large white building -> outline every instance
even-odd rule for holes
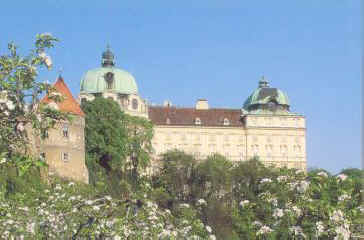
[[[268,82],[263,77],[259,82],[257,88],[247,99],[241,109],[210,108],[207,100],[199,99],[194,107],[176,107],[167,102],[162,106],[150,106],[138,93],[136,81],[131,74],[115,66],[114,56],[109,47],[102,55],[101,67],[86,72],[81,81],[80,100],[91,100],[98,96],[110,98],[119,103],[122,110],[129,114],[150,119],[154,124],[155,135],[152,142],[155,150],[155,159],[167,150],[178,149],[194,154],[199,158],[203,158],[213,153],[219,153],[234,161],[245,161],[256,156],[265,164],[306,170],[306,137],[305,116],[291,112],[289,100],[286,94],[277,88],[270,87]]]

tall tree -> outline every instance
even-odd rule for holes
[[[140,171],[144,171],[150,164],[151,156],[153,150],[152,143],[153,134],[154,134],[153,128],[153,124],[147,119],[139,117],[127,115],[124,123],[127,130],[128,139],[127,144],[127,150],[129,157],[129,163],[131,171],[131,176],[134,182],[136,183],[139,177]]]
[[[96,168],[95,163],[106,170],[107,175],[114,169],[122,169],[124,165],[127,154],[127,133],[125,125],[126,119],[126,115],[120,110],[120,106],[115,101],[97,96],[96,99],[92,101],[84,101],[81,106],[86,115],[85,134],[86,156],[87,167],[92,171]]]

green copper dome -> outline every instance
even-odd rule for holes
[[[80,89],[81,93],[101,93],[107,91],[115,93],[128,94],[137,94],[138,90],[136,82],[133,76],[128,72],[118,68],[114,67],[114,56],[109,47],[102,55],[102,67],[94,69],[87,71],[81,80],[81,84]]]
[[[243,109],[249,111],[261,109],[274,111],[277,110],[282,110],[289,111],[289,99],[287,95],[279,89],[275,88],[270,88],[268,82],[263,78],[259,83],[259,87],[250,95],[243,105]]]

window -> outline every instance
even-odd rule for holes
[[[41,132],[41,138],[46,139],[44,138],[48,138],[49,134],[48,136],[48,130],[42,129]]]
[[[287,145],[281,145],[280,148],[280,150],[283,156],[285,156],[287,153]]]
[[[227,126],[230,125],[230,121],[226,118],[224,118],[223,125]]]
[[[109,73],[106,73],[104,78],[105,78],[107,86],[107,89],[112,89],[113,87],[114,74],[111,72],[107,72]]]
[[[68,124],[64,124],[62,129],[63,137],[68,138],[69,136],[69,128]]]
[[[251,148],[254,155],[258,155],[259,149],[259,145],[255,144],[250,146],[252,147]]]
[[[170,119],[168,117],[166,120],[166,124],[170,125],[168,124],[170,124]]]
[[[137,99],[133,99],[132,102],[132,108],[135,110],[139,109],[138,108],[138,100]]]
[[[66,162],[70,161],[69,160],[69,153],[62,153],[62,157],[61,155],[63,161]]]
[[[45,161],[46,157],[46,153],[42,152],[41,154],[40,152],[40,159],[41,161]]]
[[[201,125],[201,121],[200,118],[196,118],[195,121],[196,126],[197,125]]]

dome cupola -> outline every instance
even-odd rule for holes
[[[288,113],[290,105],[289,106],[289,101],[288,97],[284,92],[279,89],[275,88],[271,88],[268,81],[263,76],[259,82],[258,88],[251,94],[245,102],[243,106],[243,110],[252,113]]]
[[[105,92],[109,92],[123,94],[138,94],[138,90],[136,82],[133,76],[128,72],[122,69],[115,67],[115,57],[108,45],[106,51],[103,52],[102,56],[101,67],[87,71],[81,80],[80,93],[92,94],[96,94]]]
[[[114,60],[114,54],[111,52],[110,47],[111,46],[107,45],[107,49],[104,53],[103,51],[102,58],[102,67],[113,67],[115,65]]]

